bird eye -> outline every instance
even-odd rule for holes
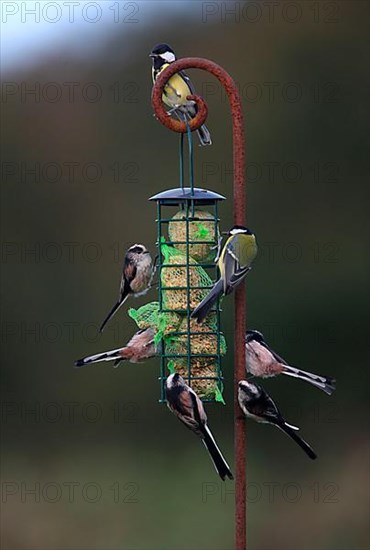
[[[142,247],[138,246],[134,246],[130,248],[130,251],[134,253],[141,254],[145,251],[144,250]]]

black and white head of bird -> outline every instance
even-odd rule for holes
[[[133,244],[127,251],[127,257],[138,262],[139,262],[145,259],[146,260],[150,255],[149,249],[148,251],[143,244]]]
[[[134,244],[128,249],[127,253],[134,254],[138,256],[146,254],[149,254],[149,252],[144,245],[140,244]]]
[[[167,379],[166,380],[166,387],[169,389],[173,389],[177,387],[180,387],[185,386],[185,382],[183,378],[178,373],[174,373],[170,375],[169,375]]]
[[[133,277],[130,281],[130,286],[131,290],[135,295],[139,295],[148,290],[154,273],[153,268],[153,261],[149,251],[148,251],[144,245],[140,244],[133,244],[128,250],[126,254],[126,266],[124,269],[124,273],[125,277],[132,277],[132,266],[135,266],[136,270]]]
[[[263,393],[261,387],[256,384],[246,381],[248,380],[243,380],[238,383],[239,391],[239,397],[242,397],[242,400],[247,403],[256,400],[260,398]]]
[[[159,68],[165,63],[171,63],[176,60],[176,56],[173,50],[168,44],[163,43],[155,46],[154,47],[149,55],[153,60],[153,64],[155,68]]]
[[[262,333],[256,330],[247,330],[246,333],[245,338],[245,342],[248,343],[254,341],[256,341],[260,343],[264,343],[264,337]]]
[[[253,235],[253,232],[249,229],[246,227],[239,225],[234,225],[230,230],[228,233],[229,233],[229,236],[234,236],[239,234],[252,235]]]

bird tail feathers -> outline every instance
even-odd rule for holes
[[[317,375],[309,372],[304,371],[295,367],[284,365],[283,373],[289,376],[300,379],[306,381],[316,387],[320,389],[329,395],[333,393],[336,388],[336,380],[331,377]]]
[[[280,424],[276,424],[281,430],[295,441],[312,460],[316,460],[317,456],[316,454],[306,441],[304,441],[288,423],[285,422]]]
[[[202,125],[197,131],[197,133],[200,143],[200,145],[204,146],[213,144],[212,143],[211,136],[209,131],[206,125]]]
[[[223,282],[221,278],[214,286],[209,293],[195,309],[192,313],[191,317],[196,319],[198,323],[201,323],[205,318],[215,302],[217,301],[218,297],[223,294]]]
[[[212,145],[212,141],[210,133],[206,125],[204,123],[197,131],[197,133],[201,147],[202,146]],[[186,111],[182,111],[181,113],[183,117],[179,116],[180,120],[183,118],[184,121],[189,121],[196,115],[196,111],[194,109],[194,113],[190,113],[187,109]]]
[[[205,425],[203,435],[204,433],[204,437],[202,440],[209,453],[216,470],[223,481],[224,481],[226,476],[232,480],[233,476],[231,471],[228,465],[216,443],[214,439],[212,434],[207,426]]]
[[[100,334],[104,329],[109,320],[116,314],[119,309],[124,303],[128,297],[128,294],[127,294],[119,300],[113,307],[107,316],[104,320],[99,330]]]
[[[122,348],[118,349],[93,355],[75,361],[75,367],[81,367],[85,365],[102,361],[110,361],[115,360],[119,361],[119,360],[123,359],[120,352],[122,352]]]

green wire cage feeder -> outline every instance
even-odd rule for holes
[[[226,343],[220,327],[220,308],[218,302],[203,324],[199,325],[190,315],[192,311],[208,293],[217,275],[217,270],[214,261],[219,240],[219,226],[218,203],[226,198],[210,190],[188,187],[164,191],[148,199],[156,202],[157,206],[158,287],[159,293],[157,311],[161,319],[160,340],[158,344],[160,356],[160,401],[165,402],[164,383],[170,372],[178,372],[204,401],[222,401],[223,380],[221,368],[221,358],[226,352]]]

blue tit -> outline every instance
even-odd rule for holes
[[[257,254],[257,246],[255,236],[247,227],[236,225],[228,232],[228,238],[220,254],[218,261],[218,265],[220,273],[220,278],[216,283],[210,292],[196,308],[192,313],[191,317],[196,318],[198,323],[202,323],[214,304],[220,296],[230,294],[244,279],[251,268],[251,265]]]
[[[268,423],[274,425],[280,429],[295,441],[312,460],[316,459],[317,455],[309,445],[302,438],[297,435],[298,427],[288,424],[280,412],[278,408],[272,399],[262,387],[249,381],[241,380],[238,386],[238,401],[241,409],[247,417],[261,423]]]
[[[129,295],[139,296],[145,294],[150,287],[154,273],[153,262],[151,255],[144,245],[140,244],[135,244],[128,249],[125,255],[120,285],[119,298],[117,302],[113,307],[103,322],[100,328],[101,333],[105,326],[127,299]]]
[[[163,102],[170,108],[169,114],[174,113],[180,121],[188,121],[196,116],[197,110],[196,102],[187,100],[187,96],[195,94],[195,90],[191,81],[185,72],[181,71],[171,77],[165,86],[162,98]],[[170,46],[166,44],[158,44],[151,51],[150,56],[152,59],[152,79],[154,83],[159,74],[170,64],[176,60],[176,55]],[[202,125],[197,131],[199,139],[201,145],[212,145],[210,133],[206,126]]]
[[[216,470],[223,482],[227,476],[232,481],[233,475],[228,465],[216,443],[214,438],[207,424],[207,416],[201,401],[193,389],[189,387],[178,373],[174,373],[167,378],[165,386],[166,390],[167,405],[183,424],[200,438],[209,453]]]

